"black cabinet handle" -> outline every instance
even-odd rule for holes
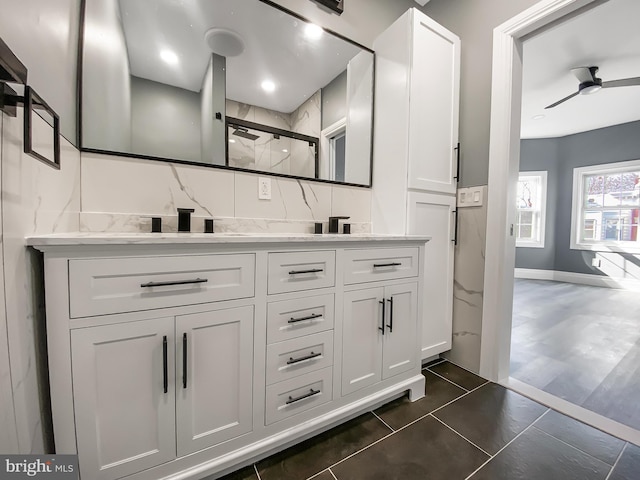
[[[188,357],[187,352],[187,332],[183,333],[183,368],[183,388],[186,389],[187,387],[187,361]]]
[[[382,331],[382,335],[386,334],[385,333],[385,307],[386,303],[385,302],[383,298],[383,300],[378,302],[381,304],[382,304],[382,326],[380,327],[377,328]]]
[[[290,324],[291,324],[307,320],[318,318],[324,316],[321,314],[311,314],[311,315],[303,317],[297,318],[292,317],[286,322]]]
[[[393,325],[393,297],[391,297],[387,300],[389,303],[390,307],[389,319],[390,323],[386,326],[389,328],[389,333],[392,333]]]
[[[163,384],[164,394],[168,393],[168,350],[167,337],[166,334],[163,338]]]
[[[456,147],[454,147],[454,151],[455,149],[457,153],[456,168],[456,175],[453,177],[456,181],[456,183],[459,183],[460,177],[460,164],[461,152],[460,143],[458,142]]]
[[[287,406],[288,405],[310,397],[318,394],[321,393],[321,390],[316,390],[310,389],[309,393],[300,396],[295,398],[290,397],[292,396],[287,397],[290,398],[285,402]]]
[[[454,222],[454,237],[452,240],[455,246],[456,245],[458,244],[458,211],[457,209],[452,211],[455,217]]]
[[[376,268],[388,267],[395,266],[400,266],[403,264],[399,262],[391,262],[393,263],[378,264],[374,264],[373,267]]]
[[[295,270],[289,271],[289,275],[304,274],[310,273],[314,273],[323,272],[323,269],[319,268],[321,269],[315,268],[317,269],[299,270]]]
[[[310,354],[299,358],[295,359],[291,357],[290,358],[286,363],[288,365],[296,364],[297,363],[314,358],[318,357],[322,355],[321,353],[314,353],[313,350]]]
[[[193,284],[205,283],[208,282],[208,279],[204,279],[196,278],[197,279],[185,280],[172,281],[158,282],[150,282],[141,284],[140,287],[145,288],[151,287],[168,286],[176,285]]]

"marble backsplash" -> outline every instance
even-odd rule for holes
[[[221,232],[312,233],[316,222],[323,222],[326,230],[329,216],[349,215],[353,233],[370,233],[371,189],[277,177],[270,177],[272,197],[269,201],[258,199],[258,175],[221,169],[214,169],[88,153],[83,153],[81,161],[82,206],[80,214],[80,230],[92,232],[150,232],[151,217],[162,217],[163,231],[171,232],[177,230],[177,208],[193,208],[192,231],[203,231],[204,218],[214,218],[214,231]]]

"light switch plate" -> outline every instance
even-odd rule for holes
[[[457,196],[457,207],[475,207],[482,206],[484,197],[483,192],[483,186],[476,187],[472,187],[462,188],[458,189]]]
[[[260,199],[271,200],[271,179],[266,177],[258,177],[258,198]]]

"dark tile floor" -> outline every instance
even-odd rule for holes
[[[640,431],[640,314],[640,297],[637,292],[543,280],[516,279],[514,287],[510,376],[544,391]]]
[[[640,480],[640,448],[599,431],[493,383],[487,381],[446,361],[429,364],[423,371],[426,378],[426,397],[416,402],[409,402],[407,398],[398,399],[253,465],[227,476],[223,480],[390,480],[436,479],[457,480],[520,480]]]

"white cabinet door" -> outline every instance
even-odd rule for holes
[[[344,297],[342,375],[342,395],[346,395],[365,387],[381,381],[382,357],[382,339],[381,330],[383,323],[383,287],[345,292]]]
[[[413,49],[412,53],[409,122],[409,161],[408,188],[451,194],[455,193],[458,173],[457,168],[460,44],[459,38],[420,12],[414,10],[413,25]]]
[[[422,338],[422,359],[447,351],[451,348],[452,334],[453,276],[454,263],[455,207],[456,198],[453,197],[412,192],[409,196],[408,205],[408,234],[432,236],[425,248],[424,289],[422,293],[423,299]]]
[[[383,345],[383,363],[382,380],[414,368],[419,362],[417,331],[417,283],[400,285],[388,286],[384,288],[384,296],[386,304],[385,312],[386,316]]]
[[[82,478],[109,480],[123,477],[174,459],[176,454],[175,433],[174,347],[174,318],[168,317],[144,321],[79,329],[71,332],[74,402],[78,451]]]
[[[178,455],[183,456],[252,431],[252,377],[253,355],[253,325],[254,315],[252,305],[176,317],[176,334],[178,358],[176,365],[176,402]]]

